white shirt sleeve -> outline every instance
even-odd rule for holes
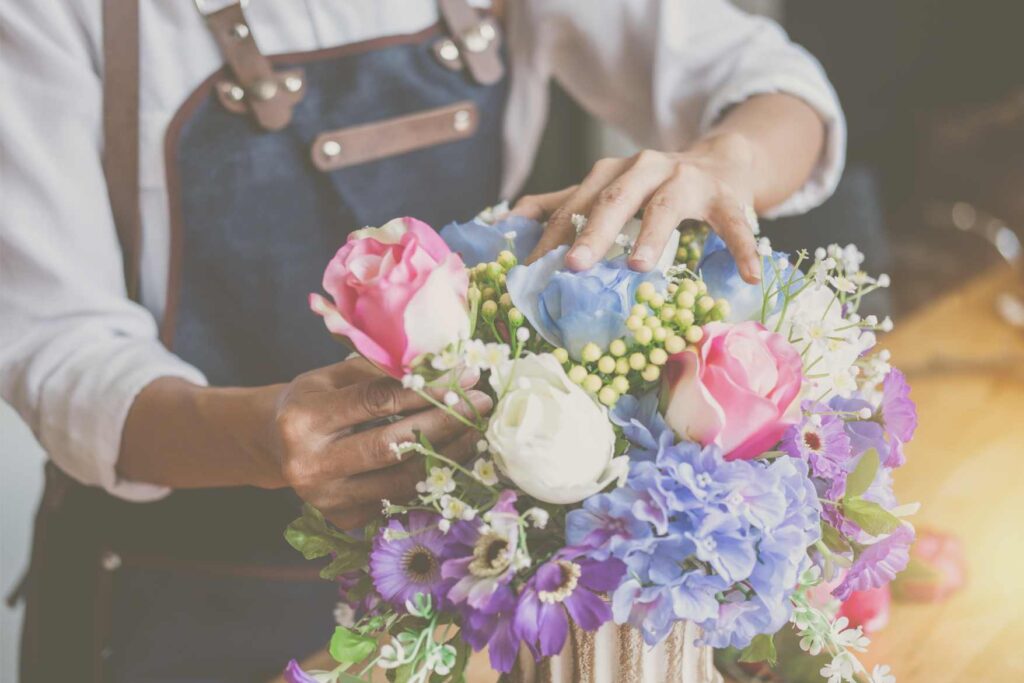
[[[175,376],[204,384],[203,375],[164,349],[157,338],[157,325],[150,312],[126,298],[121,257],[101,166],[102,104],[98,41],[101,3],[51,2],[0,1],[0,102],[0,275],[0,394],[15,407],[52,458],[61,468],[85,484],[100,486],[118,496],[133,500],[152,500],[168,493],[163,487],[120,480],[115,469],[124,421],[135,396],[149,383],[160,376]]]
[[[713,126],[728,108],[760,93],[786,93],[803,99],[818,112],[827,129],[827,140],[821,157],[805,185],[766,215],[770,217],[805,212],[823,202],[835,190],[845,161],[846,127],[839,101],[820,64],[802,48],[792,42],[775,22],[741,12],[725,0],[589,0],[586,4],[572,0],[523,0],[524,20],[521,24],[523,48],[536,51],[531,61],[535,68],[549,72],[589,113],[621,130],[640,146],[663,150],[681,150]]]

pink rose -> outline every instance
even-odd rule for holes
[[[431,227],[413,218],[398,218],[379,228],[366,228],[353,232],[328,265],[324,274],[323,285],[333,302],[318,294],[310,294],[310,308],[322,317],[331,333],[347,338],[361,354],[396,379],[407,373],[416,358],[424,354],[440,352],[451,343],[468,335],[469,323],[467,297],[468,273],[460,257],[452,252]]]
[[[799,417],[799,397],[803,375],[802,357],[782,335],[770,332],[759,323],[745,322],[739,324],[711,323],[703,327],[704,335],[696,351],[686,350],[670,357],[665,369],[662,390],[663,413],[668,424],[680,437],[708,445],[713,443],[720,446],[727,460],[754,458],[778,443],[787,427],[797,422]]]
[[[850,627],[862,627],[867,634],[874,633],[882,629],[888,623],[891,600],[890,586],[887,584],[882,586],[862,591],[854,591],[846,600],[841,603],[837,616],[848,618]]]

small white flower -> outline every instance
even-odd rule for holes
[[[476,444],[476,449],[478,453],[484,453],[488,451],[488,442],[484,439],[479,439]]]
[[[763,237],[758,240],[757,245],[757,251],[759,255],[764,256],[770,256],[772,253],[772,249],[770,241],[767,237]]]
[[[835,276],[828,279],[829,283],[838,291],[848,294],[854,294],[857,290],[857,285],[851,280],[844,276]]]
[[[871,675],[871,683],[896,683],[896,677],[892,674],[890,666],[882,664],[874,666]]]
[[[498,484],[498,474],[492,460],[481,458],[474,463],[473,474],[476,479],[487,486],[494,486]],[[485,445],[485,441],[481,440]]]
[[[433,369],[442,372],[450,370],[458,366],[459,362],[459,355],[454,348],[450,348],[434,356],[431,360],[431,365]]]
[[[581,214],[575,213],[571,215],[571,222],[578,235],[586,227],[587,221],[587,217]]]
[[[466,342],[463,348],[463,362],[466,367],[473,370],[477,370],[486,369],[486,347],[485,343],[479,340],[473,339]]]
[[[883,273],[878,276],[877,281],[877,285],[882,288],[888,288],[891,284],[891,280],[888,274]]]
[[[342,602],[338,602],[335,607],[333,615],[336,623],[342,627],[351,628],[356,623],[354,608],[349,604]]]
[[[438,521],[438,528],[443,534],[447,534],[451,527],[451,523],[449,519],[442,519]]]
[[[511,230],[506,232],[503,235],[505,239],[511,241],[515,239],[517,235],[517,231]]]
[[[817,261],[823,261],[826,257],[826,250],[821,247],[817,247],[814,253],[815,259]]]
[[[531,566],[532,561],[528,553],[520,547],[516,552],[512,561],[512,564],[515,569],[520,571],[527,569]]]
[[[460,399],[456,392],[452,391],[447,391],[444,396],[444,402],[447,406],[452,407],[458,404]]]
[[[404,663],[405,655],[404,648],[398,639],[393,639],[391,643],[383,645],[380,649],[377,665],[385,669],[396,669]]]
[[[529,340],[531,335],[529,329],[525,327],[522,327],[516,330],[516,338],[518,342],[523,343]]]
[[[433,495],[440,495],[452,492],[455,488],[454,473],[452,469],[448,467],[432,467],[426,480],[420,482],[417,486],[417,490],[423,493],[429,493]],[[424,490],[419,490],[422,483]]]
[[[413,374],[405,374],[402,379],[402,384],[404,388],[419,391],[423,389],[425,385],[425,380],[422,376]]]
[[[873,412],[869,407],[865,407],[860,409],[859,413],[859,417],[863,420],[869,420],[872,416]]]
[[[508,360],[510,353],[510,349],[507,344],[495,343],[490,343],[486,345],[483,356],[484,364],[487,369],[494,368]]]
[[[533,507],[524,512],[524,517],[538,529],[544,529],[549,521],[549,513],[542,508],[537,507]]]
[[[852,659],[847,653],[840,653],[834,657],[832,661],[820,670],[820,675],[826,678],[829,683],[841,683],[852,680],[855,670]]]
[[[884,332],[891,332],[894,326],[893,322],[890,317],[886,316],[881,322],[879,326],[879,329]]]
[[[460,499],[446,494],[440,500],[442,516],[446,519],[451,520],[461,520],[468,521],[473,519],[476,515],[477,511]]]
[[[776,263],[776,265],[779,271],[785,271],[790,265],[788,258],[784,257],[779,257]]]
[[[835,640],[839,645],[848,649],[860,652],[864,652],[870,644],[870,639],[864,635],[863,630],[859,627],[852,629],[836,629]]]

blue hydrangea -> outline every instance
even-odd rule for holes
[[[510,237],[512,245],[512,251],[520,262],[525,261],[539,241],[543,231],[543,225],[537,221],[520,216],[507,216],[491,224],[478,217],[465,223],[452,222],[441,229],[440,236],[452,250],[460,254],[465,264],[470,267],[496,260],[500,252],[509,248]]]
[[[667,284],[661,272],[642,273],[631,270],[623,258],[599,262],[586,271],[574,272],[563,269],[567,245],[552,251],[528,266],[520,265],[510,270],[507,277],[508,291],[513,302],[542,337],[551,344],[565,348],[574,359],[580,359],[582,348],[591,341],[604,348],[627,332],[625,323],[635,302],[636,289],[643,283],[650,282],[661,292]]]
[[[706,629],[709,643],[744,647],[757,633],[774,633],[789,619],[789,596],[809,561],[807,549],[819,539],[821,508],[805,462],[788,456],[769,461],[725,461],[718,447],[666,440],[659,417],[650,415],[642,397],[613,410],[612,418],[623,430],[631,444],[629,454],[634,458],[626,484],[616,490],[587,499],[581,509],[570,512],[567,519],[568,542],[626,562],[629,577],[612,595],[615,620],[639,628],[649,644],[657,643],[677,620],[692,620]],[[754,589],[750,595],[735,588],[741,583]]]

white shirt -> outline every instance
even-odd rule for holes
[[[161,487],[120,480],[115,471],[124,419],[138,391],[160,376],[178,376],[202,385],[203,374],[165,349],[156,337],[166,291],[169,228],[162,141],[172,115],[190,93],[223,62],[218,49],[192,2],[185,0],[141,0],[141,200],[143,216],[142,306],[126,299],[119,249],[100,163],[102,146],[101,89],[101,0],[0,0],[0,269],[0,391],[25,419],[53,460],[75,478],[131,500],[151,500],[168,493]],[[631,137],[640,146],[663,150],[681,150],[714,123],[724,109],[760,92],[784,92],[803,98],[818,111],[828,127],[827,147],[809,182],[772,213],[801,213],[825,200],[837,184],[844,158],[845,127],[838,101],[819,64],[770,21],[741,13],[723,0],[507,0],[505,9],[512,81],[505,121],[504,194],[513,197],[528,173],[545,121],[549,78],[555,78],[586,110]],[[416,32],[438,21],[435,0],[251,0],[245,12],[263,53],[312,50],[386,35]]]

